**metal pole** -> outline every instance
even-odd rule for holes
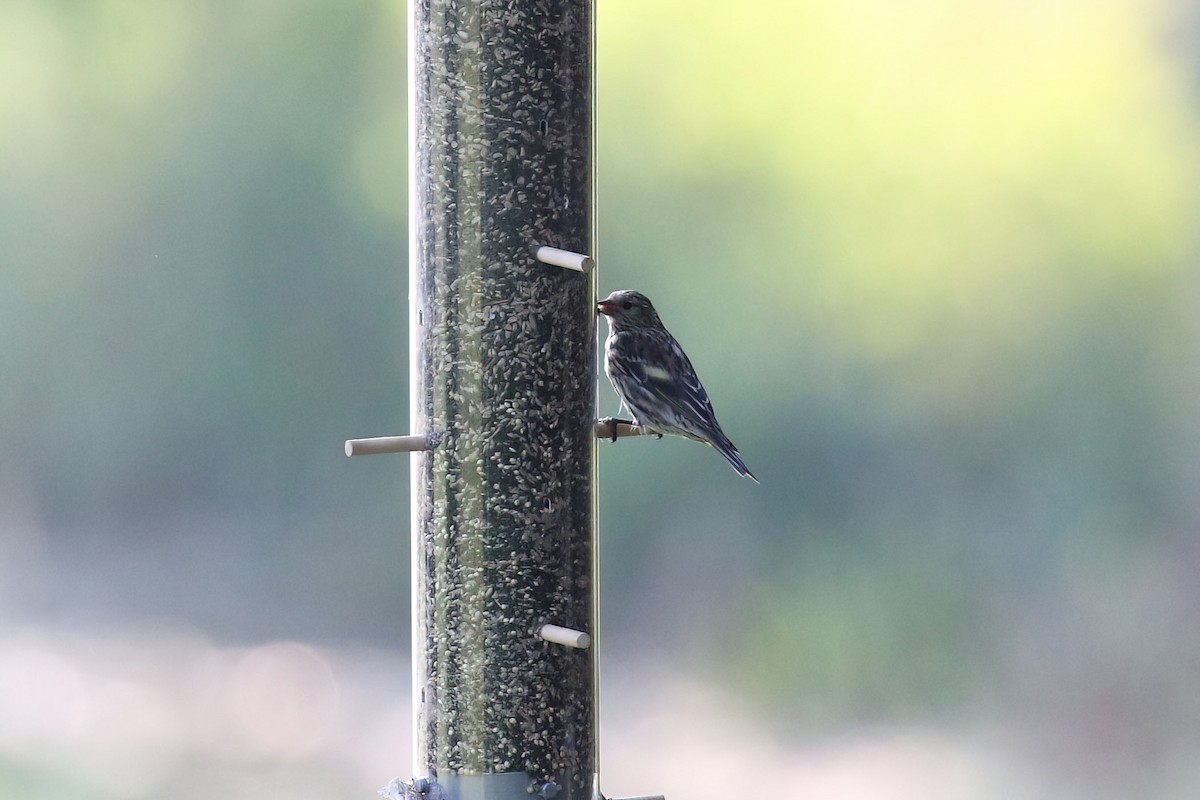
[[[582,258],[555,266],[534,258],[542,247],[592,256],[592,1],[584,0],[410,0],[410,189],[411,433],[437,443],[413,459],[413,640],[415,780],[404,793],[450,800],[594,800],[597,790],[595,544],[595,279]]]

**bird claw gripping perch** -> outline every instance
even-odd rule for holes
[[[604,438],[611,438],[611,442],[616,442],[618,435],[618,424],[625,424],[633,427],[635,424],[632,420],[628,420],[615,417],[606,417],[599,420],[597,426],[598,435]],[[606,431],[601,434],[600,431]]]

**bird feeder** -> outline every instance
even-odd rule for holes
[[[394,781],[380,793],[398,800],[598,800],[597,692],[596,423],[597,376],[593,204],[593,7],[590,0],[410,0],[410,435],[347,441],[347,455],[392,452],[412,453],[412,501],[414,778]],[[614,424],[611,433],[632,434],[638,429]]]

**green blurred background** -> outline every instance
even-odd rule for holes
[[[1153,0],[758,0],[726,4],[598,0],[600,290],[642,289],[690,353],[728,430],[763,484],[738,479],[715,453],[678,439],[602,445],[604,788],[611,795],[663,792],[677,800],[727,791],[791,798],[1191,798],[1200,794],[1200,275],[1200,6]],[[409,778],[407,462],[403,457],[346,460],[343,438],[403,432],[407,423],[405,9],[400,1],[0,0],[0,798],[365,798],[394,775]]]

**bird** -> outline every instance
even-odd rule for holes
[[[689,359],[676,339],[667,331],[649,298],[638,291],[619,290],[597,303],[596,310],[607,318],[610,331],[605,343],[605,372],[623,405],[633,417],[633,423],[658,435],[673,434],[702,442],[717,449],[738,474],[760,483],[746,466],[734,445],[718,423],[712,404]],[[609,418],[615,442],[616,420]]]

